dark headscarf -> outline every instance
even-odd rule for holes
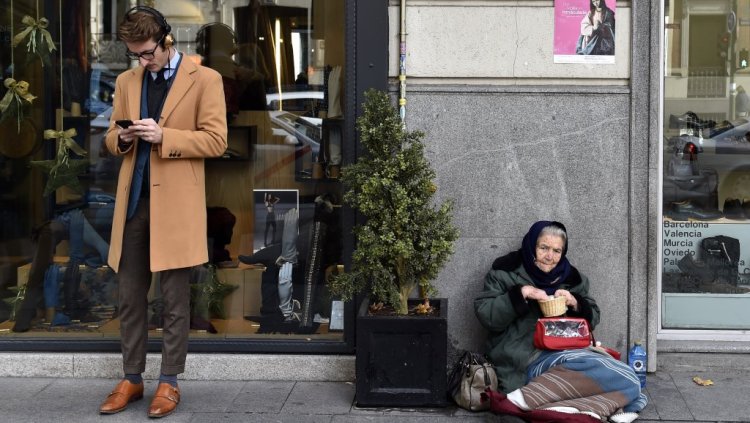
[[[557,265],[548,273],[543,272],[535,263],[536,243],[543,229],[550,226],[555,226],[561,229],[567,233],[565,226],[561,223],[554,221],[538,221],[532,225],[528,232],[523,239],[521,251],[524,268],[538,288],[543,289],[548,295],[552,295],[557,289],[559,282],[564,281],[569,275],[571,271],[571,266],[566,257],[567,249],[567,238],[560,259]]]

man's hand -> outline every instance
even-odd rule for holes
[[[162,129],[152,118],[133,121],[133,125],[126,129],[121,129],[119,133],[120,139],[126,142],[132,142],[134,139],[139,138],[144,141],[154,144],[158,144],[162,143],[162,138],[163,134]]]

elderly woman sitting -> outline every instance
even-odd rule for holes
[[[542,315],[538,302],[552,296],[566,298],[567,316],[585,318],[592,329],[600,322],[600,310],[594,299],[589,295],[589,280],[567,261],[566,255],[568,242],[566,228],[559,222],[539,221],[534,224],[524,238],[521,249],[496,259],[486,278],[483,291],[474,301],[475,314],[480,322],[489,332],[487,348],[500,382],[499,392],[490,393],[491,409],[498,413],[515,415],[531,421],[601,421],[611,417],[615,421],[632,421],[647,402],[637,377],[630,367],[596,348],[554,351],[536,349],[533,341],[536,322]]]

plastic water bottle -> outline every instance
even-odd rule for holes
[[[630,350],[628,356],[628,362],[630,366],[634,371],[638,377],[640,381],[641,388],[645,388],[646,384],[647,358],[646,350],[643,347],[641,341],[636,341]]]

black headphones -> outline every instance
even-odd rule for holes
[[[171,27],[162,13],[152,7],[144,6],[135,6],[127,11],[125,15],[127,17],[138,12],[144,12],[154,17],[162,30],[162,39],[160,44],[164,48],[169,48],[175,43],[171,31]]]
[[[219,22],[211,22],[200,27],[196,34],[196,52],[200,55],[205,56],[210,46],[210,41],[213,35],[218,31],[223,30],[230,34],[232,39],[232,55],[236,50],[238,41],[236,33],[229,25]]]

